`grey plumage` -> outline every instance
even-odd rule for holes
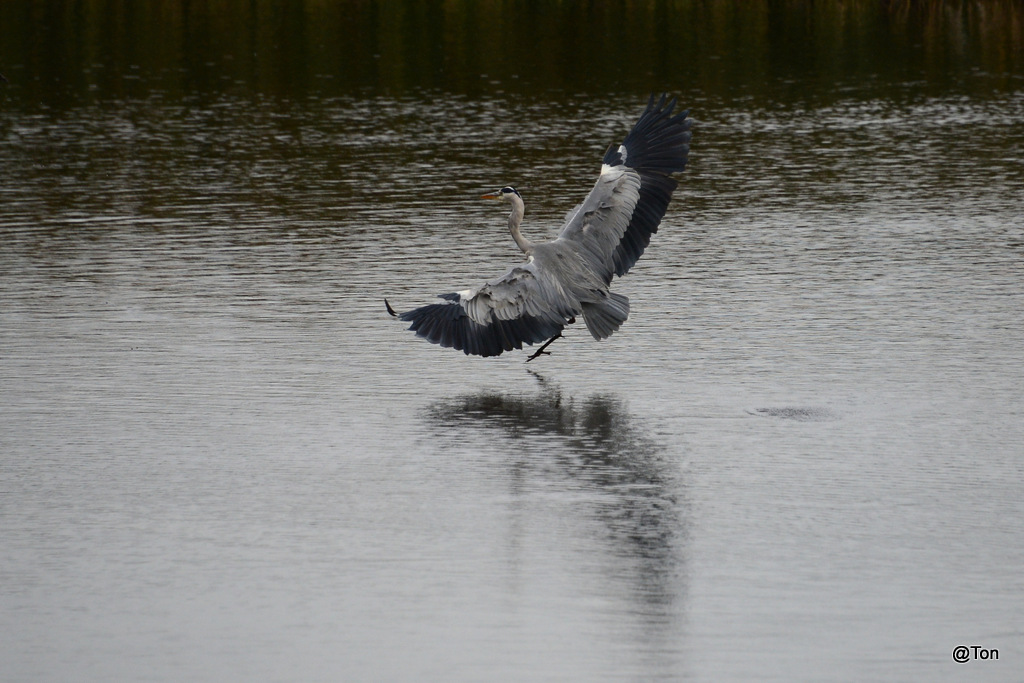
[[[559,337],[563,328],[581,315],[593,338],[603,340],[619,329],[629,315],[629,298],[609,291],[613,276],[624,276],[644,252],[659,225],[678,182],[670,175],[684,170],[688,158],[691,122],[686,111],[673,115],[675,100],[668,101],[665,95],[656,101],[653,94],[645,111],[620,145],[612,145],[605,154],[600,176],[585,201],[570,212],[556,240],[534,244],[519,231],[525,207],[516,189],[507,187],[484,197],[510,202],[509,230],[528,261],[475,289],[442,295],[443,303],[432,304],[396,315],[399,319],[411,323],[409,329],[435,344],[486,357]]]

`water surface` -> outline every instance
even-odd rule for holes
[[[0,116],[0,395],[0,630],[4,680],[964,680],[1015,680],[1022,659],[1024,372],[1023,94],[1012,86],[986,90],[891,81],[832,92],[740,100],[676,85],[696,121],[691,164],[649,253],[615,287],[633,301],[628,324],[602,344],[575,327],[542,358],[526,366],[523,352],[475,359],[419,341],[383,311],[383,296],[404,309],[499,274],[518,260],[501,208],[475,197],[511,182],[526,198],[528,236],[551,235],[594,180],[602,154],[642,110],[644,94],[586,88],[574,94],[374,89],[293,97],[207,88],[198,97],[157,86],[135,94],[34,101],[14,82]],[[959,644],[999,649],[999,660],[955,664],[950,652]]]

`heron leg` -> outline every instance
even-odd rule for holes
[[[563,336],[561,330],[542,345],[538,350],[527,358],[525,362],[529,362],[537,358],[542,355],[551,355],[550,352],[544,350],[557,339]]]

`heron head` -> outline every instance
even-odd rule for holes
[[[506,201],[511,201],[513,195],[521,199],[521,197],[516,189],[510,186],[506,186],[495,192],[483,195],[482,198]]]

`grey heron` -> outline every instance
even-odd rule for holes
[[[545,350],[580,315],[594,339],[603,340],[615,332],[626,320],[630,310],[628,297],[609,291],[613,276],[624,276],[643,253],[660,224],[678,182],[671,174],[683,171],[687,163],[692,122],[686,111],[673,115],[676,100],[651,96],[646,108],[621,144],[608,147],[596,184],[584,201],[569,213],[556,240],[535,243],[524,236],[520,229],[525,209],[521,194],[510,185],[482,197],[511,204],[508,226],[513,239],[527,257],[526,262],[511,268],[507,273],[476,288],[440,295],[444,301],[397,314],[385,299],[388,313],[411,324],[409,330],[433,343],[463,351],[466,355],[492,356],[545,341],[526,361],[551,353]]]

